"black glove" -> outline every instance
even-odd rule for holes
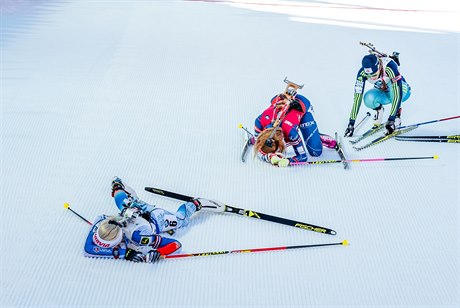
[[[389,135],[392,134],[395,130],[395,125],[394,121],[390,120],[389,119],[385,125],[386,130],[385,135]]]
[[[300,103],[296,100],[293,100],[290,104],[288,111],[292,110],[296,110],[297,111],[302,112],[302,107]]]
[[[354,128],[354,124],[349,123],[344,135],[344,137],[351,137],[353,136]]]
[[[125,257],[125,259],[130,261],[137,262],[144,262],[143,257],[144,256],[146,256],[140,252],[136,251],[132,249],[128,249],[126,252]]]
[[[136,251],[132,249],[128,249],[125,255],[125,259],[130,261],[137,262],[153,263],[159,260],[159,259],[161,255],[157,250],[151,250],[146,254],[144,254],[138,251]]]

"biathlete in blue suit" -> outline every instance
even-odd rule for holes
[[[139,199],[135,191],[124,183],[116,176],[112,182],[112,196],[118,209],[120,210],[120,214],[113,216],[100,215],[95,220],[84,245],[84,256],[91,257],[121,259],[125,259],[130,261],[152,263],[156,261],[163,255],[168,255],[177,251],[181,248],[181,242],[165,236],[167,232],[186,226],[194,213],[202,209],[217,212],[222,212],[226,209],[222,203],[201,198],[182,204],[174,214],[163,209],[146,203]]]
[[[401,104],[409,98],[411,94],[411,88],[399,71],[398,66],[394,59],[399,62],[396,58],[378,56],[374,54],[370,54],[363,57],[362,62],[362,66],[359,70],[356,78],[354,96],[354,103],[350,114],[348,126],[345,132],[345,136],[353,137],[354,126],[362,101],[367,107],[376,111],[374,118],[374,127],[379,126],[382,122],[384,110],[383,105],[391,105],[390,113],[387,121],[385,125],[386,130],[385,134],[390,134],[401,125]],[[370,82],[374,87],[363,95],[365,87],[366,81]]]

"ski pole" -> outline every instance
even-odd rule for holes
[[[394,138],[399,141],[414,142],[429,142],[448,143],[460,143],[460,139],[450,139],[444,138],[446,139],[438,138],[430,138],[426,139],[412,138]]]
[[[295,227],[302,229],[325,234],[334,235],[338,234],[334,230],[324,227],[317,226],[307,223],[301,222],[257,212],[253,210],[239,208],[225,205],[225,212],[267,221],[273,222]],[[191,202],[195,199],[193,197],[172,192],[156,188],[150,187],[145,187],[146,191],[159,195],[176,199],[187,202]]]
[[[252,137],[254,137],[254,135],[245,127],[244,127],[241,123],[237,126],[242,129]]]
[[[370,112],[367,112],[366,114],[360,122],[355,126],[355,131],[366,119],[367,121],[367,118],[371,116]]]
[[[401,129],[409,127],[417,126],[417,127],[422,125],[429,124],[437,122],[445,121],[455,119],[460,118],[460,115],[456,116],[445,118],[435,120],[424,122],[419,123],[405,126],[400,127],[397,129]]]
[[[359,159],[337,160],[312,161],[310,162],[294,162],[290,164],[293,165],[301,165],[320,164],[334,163],[351,162],[349,163],[354,162],[354,163],[359,162],[369,162],[388,161],[409,160],[431,159],[439,159],[439,155],[433,155],[435,156],[417,157],[408,157],[386,158],[375,158]]]
[[[195,257],[199,257],[216,255],[220,255],[238,253],[251,253],[269,251],[286,250],[290,249],[309,248],[315,247],[334,246],[340,245],[344,246],[348,246],[349,244],[347,240],[343,240],[342,242],[331,243],[321,244],[303,245],[291,246],[269,247],[265,248],[257,248],[237,250],[221,251],[210,252],[194,253],[185,254],[167,255],[160,257],[166,259],[178,258]]]
[[[64,208],[68,209],[69,210],[77,216],[86,222],[90,225],[93,225],[90,221],[86,219],[82,216],[76,212],[72,209],[70,207],[68,203],[64,203]]]
[[[460,135],[452,135],[446,136],[448,135],[442,136],[422,136],[419,135],[415,136],[396,136],[395,139],[460,139]]]

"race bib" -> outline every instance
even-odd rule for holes
[[[355,84],[355,93],[362,93],[364,89],[364,82],[362,81],[357,80]]]

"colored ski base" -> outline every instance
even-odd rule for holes
[[[381,124],[376,127],[373,127],[367,131],[362,135],[356,139],[354,140],[350,140],[350,143],[353,144],[353,145],[358,143],[368,137],[371,136],[380,131],[385,127],[384,124]]]
[[[366,144],[362,146],[354,147],[353,148],[358,151],[365,149],[385,141],[401,134],[403,134],[413,130],[417,128],[418,126],[414,125],[416,126],[410,126],[406,128],[402,129],[395,130],[392,134],[386,135],[381,136]]]

